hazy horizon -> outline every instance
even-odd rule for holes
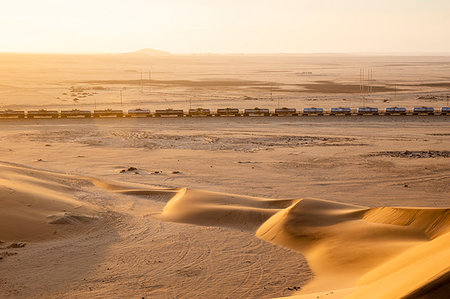
[[[369,53],[440,53],[450,53],[450,21],[448,17],[450,2],[442,0],[423,1],[419,0],[410,1],[402,0],[393,2],[388,0],[368,1],[345,0],[339,1],[285,0],[235,1],[220,2],[201,0],[155,0],[151,1],[135,0],[126,2],[99,0],[62,1],[50,0],[36,1],[18,0],[2,3],[0,14],[0,52],[17,53],[66,53],[83,54],[132,52],[144,48],[156,48],[175,54],[279,54],[344,53],[348,54]]]
[[[194,55],[201,56],[225,56],[229,55],[232,56],[236,55],[249,56],[280,55],[293,56],[297,55],[302,56],[325,56],[329,55],[344,56],[450,56],[450,51],[444,52],[433,51],[423,52],[397,52],[393,51],[377,52],[188,52],[184,53],[178,52],[171,52],[155,48],[143,48],[135,50],[114,52],[106,51],[95,51],[62,52],[40,51],[31,52],[25,51],[0,51],[0,54],[27,54],[36,55],[40,54],[47,55],[109,55],[132,54],[140,54],[139,51],[148,49],[158,51],[164,52],[167,54],[152,54],[142,53],[142,55],[157,56],[165,56],[163,55],[172,56]]]

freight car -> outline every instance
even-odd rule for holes
[[[314,115],[323,116],[324,114],[324,109],[322,108],[316,108],[312,107],[314,108],[305,108],[304,107],[302,116],[309,116]]]
[[[151,111],[150,109],[142,109],[136,108],[138,109],[129,109],[127,113],[126,117],[150,117],[152,116]]]
[[[297,108],[288,108],[285,107],[281,108],[276,108],[274,114],[273,112],[273,116],[296,116],[298,115],[296,109]]]
[[[335,115],[343,115],[348,116],[352,114],[352,112],[351,108],[347,107],[340,107],[336,108],[331,108],[330,113],[330,115],[334,116]]]
[[[434,108],[432,107],[414,107],[413,110],[413,115],[434,115]]]
[[[199,116],[204,116],[208,117],[212,116],[210,109],[198,108],[193,108],[188,110],[188,114],[186,116],[190,117]]]
[[[155,110],[155,117],[183,117],[184,115],[184,111],[182,110],[177,110],[173,109],[169,108],[171,109],[159,110]]]
[[[41,109],[39,110],[32,110],[27,112],[27,118],[31,119],[32,118],[58,118],[59,116],[59,112],[55,110],[49,110]]]
[[[106,109],[102,110],[94,110],[93,117],[96,118],[115,117],[120,118],[118,117],[123,117],[123,111],[121,110]]]
[[[407,113],[407,109],[404,107],[389,107],[385,109],[385,115],[406,115]]]
[[[216,117],[217,116],[240,116],[240,112],[239,109],[235,108],[223,108],[221,109],[217,109]]]
[[[10,110],[9,109],[7,110],[0,111],[0,118],[25,118],[25,111],[22,111]]]
[[[261,108],[255,107],[257,108],[249,109],[245,109],[243,115],[246,116],[270,116],[270,112],[269,109]]]
[[[379,113],[379,112],[378,108],[366,107],[361,107],[363,108],[358,108],[358,110],[357,114],[360,115],[378,115]]]
[[[61,118],[89,118],[92,116],[91,111],[87,110],[82,110],[74,109],[72,110],[62,110],[60,114]]]

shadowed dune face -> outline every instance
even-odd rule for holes
[[[186,189],[158,188],[149,185],[124,182],[112,182],[95,178],[53,173],[4,163],[0,163],[0,298],[29,298],[104,298],[113,296],[119,298],[140,297],[163,298],[169,295],[178,298],[216,298],[220,292],[219,297],[238,298],[261,298],[285,296],[293,293],[287,286],[303,286],[312,276],[305,260],[295,253],[258,239],[251,233],[228,229],[164,222],[156,218],[167,202],[185,194],[194,199],[198,197],[217,205],[225,201],[220,198],[234,197],[238,202],[241,197],[200,191],[186,194]],[[246,205],[263,206],[279,205],[269,202],[265,204],[251,198],[242,197]],[[234,221],[250,219],[243,210],[241,218]]]
[[[162,219],[204,225],[224,226],[252,230],[257,228],[256,235],[264,240],[290,248],[305,254],[312,269],[318,277],[304,290],[309,291],[322,291],[326,289],[348,288],[355,284],[371,289],[372,284],[379,284],[378,280],[390,276],[384,270],[373,270],[388,265],[398,271],[405,271],[407,265],[394,261],[403,252],[413,251],[415,262],[427,259],[431,252],[441,255],[443,248],[435,244],[449,237],[450,223],[450,209],[412,208],[392,208],[388,207],[370,208],[315,199],[280,200],[280,201],[184,189],[170,200],[163,211]],[[396,293],[403,296],[422,286],[416,279],[411,279],[411,285],[400,289],[394,287]],[[364,290],[357,289],[358,296],[350,294],[350,298],[360,298],[368,295]],[[414,253],[417,246],[425,247],[426,254],[422,255]],[[429,281],[436,273],[431,268],[424,274]],[[372,270],[375,274],[367,274],[369,278],[358,279]],[[388,289],[396,285],[388,281]],[[437,271],[443,267],[436,267]]]
[[[450,255],[450,234],[446,233],[428,242],[425,242],[415,247],[410,248],[403,253],[376,267],[361,277],[356,284],[357,288],[350,294],[346,298],[356,299],[363,298],[447,298],[449,289],[448,280],[448,276],[450,269],[448,262]]]
[[[449,231],[450,221],[448,209],[394,208],[381,208],[367,209],[316,200],[301,200],[289,208],[276,214],[258,229],[257,235],[265,240],[291,248],[305,254],[314,272],[318,275],[318,279],[310,287],[315,290],[334,285],[337,288],[345,287],[348,281],[353,281],[368,271],[408,249],[429,241]],[[335,279],[338,272],[340,279]],[[343,280],[345,276],[349,277]]]
[[[77,189],[75,185],[85,185],[89,183],[73,177],[66,177],[28,169],[6,165],[0,165],[0,240],[15,240],[40,241],[54,238],[71,230],[61,226],[57,227],[48,224],[83,222],[87,223],[96,220],[90,215],[94,215],[99,211],[94,205],[81,201],[72,195]]]
[[[363,219],[369,222],[375,223],[395,225],[398,226],[411,227],[426,234],[428,238],[433,239],[448,232],[450,229],[450,210],[446,209],[435,209],[429,208],[425,209],[411,208],[399,208],[381,207],[368,210],[364,215]]]
[[[94,178],[56,174],[1,163],[0,168],[0,195],[2,199],[0,213],[0,239],[11,240],[43,241],[85,231],[84,225],[100,221],[105,215],[99,212],[108,206],[100,206],[77,197],[83,185],[112,194],[124,195],[135,199],[131,205],[128,201],[106,203],[121,212],[145,218],[150,215],[163,220],[208,226],[227,227],[250,232],[262,239],[302,253],[306,256],[316,278],[302,290],[302,294],[310,292],[323,292],[327,290],[339,290],[326,293],[337,297],[362,298],[396,298],[418,294],[441,294],[450,267],[447,262],[450,255],[450,210],[446,208],[398,208],[384,207],[372,208],[316,199],[294,199],[280,200],[180,188],[157,188],[142,184],[109,182]],[[146,206],[146,201],[159,202],[162,212]],[[304,294],[298,298],[310,298],[316,294]],[[140,206],[139,211],[133,212],[138,201]]]

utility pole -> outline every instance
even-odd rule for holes
[[[371,68],[371,92],[373,92],[373,87],[374,83],[373,78],[373,71]]]
[[[123,105],[122,91],[122,90],[120,90],[120,102],[122,108]]]
[[[362,102],[363,107],[365,107],[365,98],[364,93],[365,83],[364,85],[365,77],[365,70],[364,68],[360,68],[360,85],[359,83],[360,94]]]
[[[359,81],[359,88],[361,95],[363,91],[362,82],[362,74],[363,70],[364,69],[360,68]]]
[[[149,70],[149,92],[151,93],[152,92],[152,88],[151,84],[152,76],[151,70]]]
[[[396,102],[397,98],[397,86],[395,83],[394,88],[394,99]]]
[[[141,87],[141,94],[143,91],[143,73],[141,68],[140,76],[141,75],[140,79]]]

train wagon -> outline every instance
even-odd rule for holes
[[[208,117],[212,116],[210,109],[198,108],[192,108],[188,110],[188,114],[185,116],[189,117],[200,116],[204,116]]]
[[[115,117],[123,117],[123,111],[121,110],[106,109],[102,110],[94,110],[93,117],[96,118]]]
[[[303,110],[303,114],[301,115],[305,116],[318,115],[323,116],[324,114],[324,109],[322,108],[316,108],[312,107],[314,108],[304,108]]]
[[[406,115],[407,113],[407,109],[404,107],[389,107],[385,109],[385,115]]]
[[[285,107],[281,108],[276,108],[274,113],[272,114],[275,116],[296,116],[298,115],[296,109],[297,108],[290,108]]]
[[[413,110],[413,115],[434,115],[434,108],[432,107],[414,107]]]
[[[72,110],[62,110],[60,115],[62,119],[63,118],[89,118],[93,115],[91,115],[91,111],[87,110],[82,110],[74,109]]]
[[[49,110],[41,109],[39,110],[32,110],[27,112],[27,118],[58,118],[59,116],[59,112],[55,110]]]
[[[155,110],[155,117],[183,117],[184,115],[184,111],[182,110],[177,110],[169,108],[170,109],[160,110]]]
[[[450,115],[450,107],[442,107],[441,110],[441,115]]]
[[[360,107],[362,108],[358,108],[358,110],[357,114],[360,115],[378,115],[379,113],[379,112],[378,108],[368,107]]]
[[[25,118],[25,111],[22,111],[12,110],[9,109],[7,110],[0,111],[0,118]]]
[[[351,108],[347,107],[339,107],[337,108],[331,108],[330,113],[330,115],[347,115],[347,116],[352,114]]]
[[[136,109],[129,109],[127,113],[126,117],[150,117],[152,116],[151,111],[150,109],[142,109],[138,108]]]
[[[217,116],[240,116],[240,112],[238,108],[220,108],[222,109],[217,109],[216,117]]]
[[[270,116],[270,112],[269,109],[264,108],[260,108],[256,107],[252,109],[244,109],[244,116]]]

